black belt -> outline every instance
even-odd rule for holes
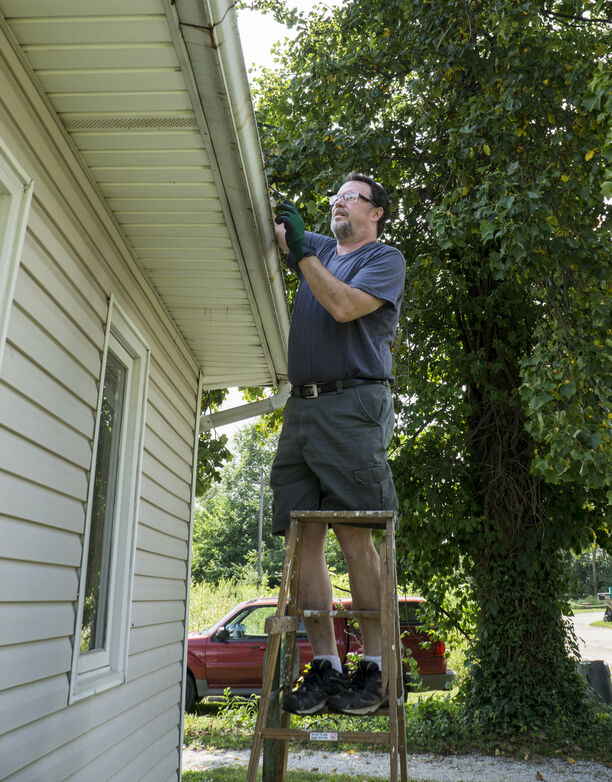
[[[305,398],[315,398],[322,394],[330,393],[334,392],[340,395],[345,388],[350,388],[363,385],[374,384],[380,384],[389,385],[389,381],[385,379],[352,378],[339,381],[335,381],[320,384],[314,383],[291,387],[290,395]]]

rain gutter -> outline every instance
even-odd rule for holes
[[[208,431],[214,428],[264,414],[274,412],[282,408],[288,399],[291,386],[288,381],[283,381],[279,386],[277,392],[266,399],[242,405],[208,414],[202,414],[200,418],[200,432]]]
[[[272,386],[286,379],[289,315],[280,261],[274,231],[263,158],[237,24],[235,4],[232,0],[162,0],[168,17],[175,20],[175,43],[183,46],[187,58],[182,67],[191,71],[205,118],[203,131],[208,138],[215,161],[216,180],[226,199],[225,217],[242,259],[245,280],[261,324],[259,335],[263,342],[264,351],[270,356],[273,370]]]

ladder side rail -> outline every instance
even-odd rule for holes
[[[247,774],[246,782],[255,782],[262,748],[263,732],[268,716],[269,704],[279,653],[282,635],[278,632],[268,636],[267,653],[258,712]],[[277,605],[276,617],[280,619],[284,617],[296,546],[297,532],[297,525],[291,525],[287,537],[287,543]]]
[[[296,616],[299,597],[299,587],[302,537],[302,528],[298,521],[292,518],[290,528],[295,528],[294,558],[291,564],[288,585],[288,591],[289,600],[287,608],[287,615],[292,618]],[[296,648],[296,628],[285,634],[285,655],[281,686],[283,697],[291,688],[295,670],[296,650],[299,658],[299,652]],[[276,766],[277,774],[276,782],[285,782],[288,757],[289,741],[277,741],[278,750]],[[281,710],[280,728],[285,731],[289,730],[291,714]]]

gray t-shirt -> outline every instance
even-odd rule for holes
[[[343,282],[385,301],[378,310],[348,323],[339,323],[319,304],[301,273],[299,287],[295,301],[289,338],[288,375],[293,386],[314,382],[322,383],[351,378],[391,379],[391,348],[395,335],[404,288],[405,261],[399,250],[375,241],[348,254],[339,256],[336,251],[336,239],[306,231],[306,243],[312,246],[323,265],[336,277]]]

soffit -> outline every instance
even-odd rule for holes
[[[270,235],[261,238],[267,227],[254,218],[242,151],[232,137],[234,130],[231,102],[224,97],[208,107],[202,100],[208,86],[197,81],[223,82],[213,45],[204,71],[199,66],[197,78],[190,71],[189,52],[181,46],[180,22],[174,30],[168,4],[161,0],[0,0],[0,9],[52,105],[80,153],[131,248],[203,370],[205,387],[244,385],[275,385],[286,372],[286,304],[270,286]],[[233,146],[219,161],[214,133],[221,143]],[[231,182],[232,194],[228,201],[226,179]]]

